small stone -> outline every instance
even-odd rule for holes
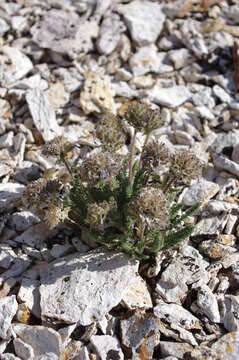
[[[32,347],[34,354],[34,359],[38,356],[43,355],[48,353],[52,353],[60,358],[62,344],[61,343],[61,338],[59,334],[53,329],[42,326],[36,326],[20,324],[13,324],[14,331],[19,338],[25,343]]]
[[[46,93],[47,95],[50,106],[56,111],[57,110],[60,108],[64,107],[69,101],[69,93],[66,92],[63,84],[59,82],[53,84]]]
[[[205,42],[203,35],[201,33],[201,24],[200,22],[195,20],[190,17],[182,22],[182,25],[180,30],[181,32],[181,39],[180,39],[186,47],[190,49],[196,56],[196,57],[200,59],[208,54],[208,49]]]
[[[38,280],[31,279],[27,278],[23,278],[21,282],[21,284],[17,297],[18,301],[25,304],[32,313],[33,314],[38,318],[40,318],[41,314],[40,303],[40,299],[39,286],[40,284]]]
[[[150,293],[145,282],[140,276],[136,276],[135,281],[124,295],[122,299],[123,304],[127,306],[127,308],[131,310],[139,308],[145,309],[149,309],[153,307],[152,301],[151,298]]]
[[[235,163],[239,164],[239,142],[234,148],[232,154],[232,161],[237,162]]]
[[[232,99],[231,98],[227,92],[221,87],[218,85],[214,85],[213,90],[214,95],[218,98],[221,102],[230,103]]]
[[[12,249],[9,245],[5,244],[0,244],[0,267],[4,269],[8,269],[13,261],[15,260],[16,256],[15,252]]]
[[[206,203],[217,194],[220,188],[218,184],[203,179],[195,182],[188,188],[184,194],[182,201],[184,205],[189,206],[191,206],[197,203],[197,202],[201,202]]]
[[[217,301],[216,297],[211,290],[207,285],[201,285],[197,293],[197,304],[203,314],[205,314],[209,319],[210,320],[215,323],[219,323],[220,321],[220,315]]]
[[[97,249],[84,254],[79,253],[73,254],[55,261],[45,267],[40,269],[41,283],[40,289],[42,318],[54,319],[56,321],[71,323],[77,322],[82,325],[90,325],[93,321],[102,319],[104,315],[114,307],[119,304],[124,295],[135,280],[136,273],[138,265],[137,261],[131,261],[122,254],[110,253]]]
[[[169,56],[169,60],[173,63],[174,67],[176,70],[188,65],[193,62],[193,57],[191,53],[188,49],[182,48],[183,49],[179,49],[170,51]]]
[[[17,183],[3,183],[1,184],[0,185],[0,213],[7,211],[14,207],[16,203],[21,197],[21,195],[25,188],[25,186]]]
[[[71,251],[72,253],[73,247],[69,244],[64,244],[62,245],[58,244],[54,244],[50,252],[52,256],[56,259],[69,254]]]
[[[226,295],[224,299],[224,303],[223,304],[225,308],[225,312],[223,320],[224,327],[229,331],[235,331],[239,330],[239,296],[230,295]]]
[[[150,1],[146,1],[134,0],[130,4],[122,5],[117,8],[118,12],[123,15],[124,20],[126,24],[129,29],[131,36],[137,45],[142,46],[147,45],[156,41],[163,28],[165,16],[161,10],[161,6],[158,4]]]
[[[169,356],[171,357],[164,358],[165,360],[168,359],[172,360],[171,356],[176,356],[174,357],[177,359],[183,359],[186,354],[190,353],[193,349],[194,348],[190,345],[186,343],[181,343],[165,341],[160,341],[160,346],[161,354],[164,356]]]
[[[0,99],[0,117],[8,118],[9,114],[11,110],[11,106],[8,101],[4,100],[5,99]],[[5,133],[6,129],[4,125],[6,124],[4,123],[2,119],[1,122],[1,130],[0,134]]]
[[[50,141],[55,137],[61,135],[62,131],[57,122],[55,113],[53,109],[50,105],[48,100],[47,95],[40,90],[36,88],[28,91],[26,95],[26,100],[30,110],[32,117],[33,122],[45,141]]]
[[[215,358],[231,360],[236,360],[238,359],[239,347],[239,331],[234,331],[236,332],[231,332],[223,336],[212,345],[211,348],[214,354],[215,354]]]
[[[34,354],[33,349],[32,347],[21,340],[22,339],[16,338],[13,342],[15,351],[16,353],[21,359],[26,360],[32,359],[34,358]]]
[[[238,144],[239,135],[239,131],[238,130],[234,130],[226,133],[218,133],[210,147],[211,147],[212,152],[220,155],[223,151],[225,148],[232,147],[232,148]]]
[[[151,101],[155,102],[159,105],[166,106],[170,108],[175,108],[181,105],[185,102],[190,99],[191,95],[191,92],[184,86],[178,85],[168,88],[163,88],[159,86],[157,84],[149,91],[148,95]]]
[[[218,260],[223,258],[227,255],[235,251],[234,250],[234,249],[229,246],[226,246],[222,244],[218,243],[217,243],[213,240],[207,240],[209,241],[204,241],[200,244],[199,248],[201,252],[202,253],[214,260]]]
[[[239,164],[227,158],[226,156],[222,155],[218,155],[213,157],[213,162],[215,167],[220,170],[224,170],[238,177],[239,177]]]
[[[93,347],[97,355],[102,359],[118,358],[116,359],[118,360],[123,360],[124,358],[123,352],[122,352],[119,341],[116,338],[109,335],[93,335],[90,340],[91,344]]]
[[[46,224],[42,223],[40,223],[30,227],[21,234],[14,239],[17,243],[21,244],[25,244],[30,246],[34,248],[40,249],[41,244],[50,236],[49,230],[47,228]]]
[[[17,230],[15,231],[19,231],[21,232],[26,230],[33,225],[37,224],[39,222],[39,218],[31,212],[29,211],[19,211],[21,212],[17,212],[13,213],[10,221],[12,226]]]
[[[3,298],[0,298],[0,335],[1,339],[7,340],[10,339],[13,334],[11,322],[16,313],[18,305],[16,300],[16,296],[14,295],[10,295],[12,296],[7,296]]]
[[[150,72],[161,74],[173,71],[173,67],[171,65],[167,64],[167,53],[161,52],[162,53],[157,52],[157,48],[154,44],[150,44],[152,45],[142,47],[131,57],[130,62],[130,66],[135,76],[138,76],[146,74]]]
[[[100,53],[108,55],[114,51],[117,46],[120,39],[121,33],[125,31],[126,29],[125,25],[120,21],[120,17],[116,14],[110,14],[110,16],[106,17],[103,21],[100,28],[100,32],[99,36],[97,40],[97,48]]]
[[[9,27],[6,21],[2,18],[0,18],[0,36],[3,36],[9,29]]]
[[[11,131],[7,133],[6,134],[1,136],[0,139],[0,149],[3,148],[7,148],[12,146],[13,145],[13,141],[14,135],[13,131]]]
[[[145,314],[146,313],[137,312],[133,315],[126,319],[121,320],[120,325],[122,343],[127,349],[131,350],[134,356],[132,358],[147,359],[151,359],[153,354],[154,348],[156,346],[159,344],[160,337],[159,326],[159,320],[153,315],[149,313]]]
[[[109,78],[106,76],[102,76],[96,73],[88,72],[85,76],[84,88],[81,93],[80,98],[80,104],[83,110],[87,114],[92,113],[100,113],[103,111],[107,111],[116,114],[116,109],[115,105],[111,91]]]
[[[218,234],[222,232],[227,222],[228,218],[228,214],[221,214],[217,216],[212,216],[204,218],[202,218],[197,224],[196,222],[195,228],[193,234],[194,236],[201,235]]]

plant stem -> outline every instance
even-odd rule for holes
[[[136,136],[137,132],[135,128],[134,131],[131,141],[130,148],[130,152],[129,169],[129,184],[133,183],[132,182],[132,174],[133,162],[134,156],[135,144]]]
[[[66,167],[70,175],[72,180],[74,180],[74,178],[73,173],[69,164],[66,158],[64,157],[66,156],[62,156],[62,161],[63,159],[64,164]]]
[[[168,182],[164,190],[164,191],[166,194],[175,180],[177,178],[174,176],[172,176],[172,177]]]
[[[141,153],[140,159],[139,162],[139,169],[141,169],[142,164],[142,160],[145,149],[151,134],[151,132],[147,133],[147,134],[145,138]]]

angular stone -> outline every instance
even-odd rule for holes
[[[205,203],[209,200],[216,195],[220,188],[218,184],[203,179],[195,182],[188,188],[184,194],[182,201],[184,205],[189,206],[191,206],[197,203],[197,202],[201,202]]]
[[[196,225],[193,234],[195,236],[201,235],[218,234],[222,232],[227,222],[229,214],[220,214],[217,216],[212,216],[204,218],[201,219]]]
[[[11,220],[11,224],[16,230],[17,231],[23,231],[27,230],[30,226],[34,225],[39,222],[39,218],[31,212],[29,211],[23,211],[19,212],[15,212],[12,216],[10,222]]]
[[[235,163],[239,164],[239,142],[234,148],[232,154],[232,161],[237,162]]]
[[[220,155],[218,156],[214,156],[213,158],[213,162],[215,167],[220,170],[224,170],[238,177],[239,177],[239,164],[229,159],[225,156],[224,155]]]
[[[43,223],[39,223],[30,227],[21,234],[14,239],[17,243],[24,244],[28,245],[34,248],[40,249],[41,244],[48,238],[50,234],[47,230],[47,226]]]
[[[224,148],[233,147],[237,145],[239,137],[239,131],[237,130],[233,131],[231,131],[227,133],[218,133],[215,139],[211,145],[211,150],[215,153],[220,155],[222,152]]]
[[[107,111],[113,113],[117,112],[111,91],[109,78],[106,76],[102,76],[96,73],[88,72],[85,76],[84,88],[81,93],[80,98],[80,104],[83,110],[87,114],[94,112],[99,113],[103,111]]]
[[[165,356],[170,356],[166,358],[163,359],[174,360],[174,355],[175,357],[175,359],[183,359],[186,354],[190,353],[193,349],[194,348],[190,345],[186,343],[181,343],[165,341],[161,341],[160,344],[160,346],[161,354]]]
[[[237,332],[231,332],[223,336],[213,344],[211,348],[216,358],[220,359],[233,360],[238,360],[239,346],[239,331],[235,331]]]
[[[120,17],[116,14],[110,14],[110,16],[106,17],[103,21],[100,28],[100,32],[99,36],[97,40],[97,47],[98,51],[102,54],[108,55],[115,50],[116,47],[120,39],[121,33],[125,31],[126,29],[125,25],[120,21]]]
[[[53,329],[42,326],[36,326],[20,324],[14,324],[13,327],[16,334],[23,342],[31,346],[33,350],[34,354],[34,359],[38,356],[40,356],[48,353],[52,353],[59,358],[61,353],[62,347],[61,338],[59,334]]]
[[[64,107],[69,101],[69,93],[66,92],[63,84],[59,82],[53,84],[46,93],[47,95],[50,106],[56,111],[57,110],[60,108]]]
[[[145,359],[143,358],[151,359],[153,354],[154,347],[158,345],[160,339],[159,324],[159,320],[153,315],[149,313],[146,314],[138,312],[132,316],[126,319],[121,320],[120,324],[122,343],[125,347],[132,351],[134,359]]]
[[[98,356],[102,359],[118,358],[116,359],[118,360],[123,360],[124,356],[119,343],[118,339],[109,335],[101,335],[103,336],[97,335],[93,335],[90,340],[91,344],[93,347]]]
[[[230,103],[232,99],[231,98],[227,92],[221,87],[218,85],[214,85],[213,90],[214,95],[218,98],[221,102]]]
[[[201,285],[199,289],[197,295],[197,304],[200,309],[204,315],[205,314],[213,323],[219,323],[220,321],[220,315],[219,311],[218,304],[216,297],[211,290],[207,285]]]
[[[169,107],[170,108],[175,108],[181,105],[185,102],[191,97],[191,93],[188,89],[187,87],[180,85],[176,85],[172,87],[167,88],[163,88],[159,86],[156,84],[148,93],[150,100],[160,105]]]
[[[193,62],[193,57],[191,53],[188,49],[184,48],[179,49],[170,51],[169,56],[169,60],[173,62],[175,70],[176,69],[179,69]]]
[[[17,183],[3,183],[1,184],[0,185],[0,213],[7,211],[14,207],[17,200],[21,199],[21,195],[25,188],[25,186]]]
[[[23,278],[17,297],[18,301],[25,304],[28,308],[36,317],[40,318],[41,314],[40,302],[39,283],[40,285],[39,280],[36,280],[27,278]]]
[[[11,295],[3,298],[0,298],[0,335],[1,339],[7,340],[10,339],[13,334],[11,322],[16,313],[18,305],[16,300],[16,296],[15,295]]]
[[[62,321],[68,323],[72,323],[77,322],[82,325],[88,325],[95,321],[103,318],[103,316],[121,301],[124,295],[135,280],[138,264],[136,261],[130,261],[122,254],[104,252],[101,248],[84,254],[74,254],[53,262],[40,270],[41,282],[40,290],[42,318],[52,319],[52,321]]]
[[[10,28],[7,23],[3,18],[0,18],[0,36],[3,36],[9,29]]]
[[[15,132],[11,131],[5,134],[0,137],[0,149],[3,148],[7,148],[12,146],[13,144],[14,133]]]
[[[15,253],[9,245],[5,244],[0,244],[0,268],[4,269],[8,269],[9,268],[11,264],[16,258],[17,257]]]
[[[140,276],[136,276],[133,284],[129,287],[127,292],[124,295],[122,299],[123,304],[127,306],[127,308],[131,309],[131,310],[139,308],[146,309],[152,308],[153,306],[149,290],[148,289],[146,283]]]
[[[167,64],[167,53],[163,52],[157,52],[157,48],[154,44],[150,44],[152,45],[142,47],[131,57],[130,62],[130,66],[135,76],[140,76],[149,73],[149,72],[161,74],[173,71],[173,67],[169,64]]]
[[[146,1],[134,0],[130,4],[124,5],[119,6],[117,10],[123,15],[124,20],[126,24],[129,29],[132,39],[136,42],[137,45],[142,46],[147,45],[156,41],[163,28],[165,16],[161,10],[161,6],[158,4],[150,1]]]
[[[33,359],[34,357],[34,352],[32,347],[21,340],[22,339],[16,338],[13,342],[15,351],[16,353],[21,359],[26,360]]]
[[[230,295],[226,295],[224,301],[225,313],[223,319],[223,323],[225,328],[229,331],[238,331],[239,329],[239,296]]]
[[[61,135],[62,131],[56,120],[56,116],[54,111],[52,107],[50,106],[49,101],[45,93],[43,93],[40,89],[36,88],[28,91],[26,95],[26,100],[30,110],[32,117],[33,122],[45,141],[50,141],[55,137]]]

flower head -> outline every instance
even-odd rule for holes
[[[117,158],[112,154],[108,152],[100,152],[102,153],[97,153],[85,159],[79,167],[79,171],[82,181],[93,184],[101,180],[109,179],[113,176],[117,175],[120,169],[122,161],[118,156]]]
[[[63,203],[61,203],[57,205],[53,203],[51,203],[46,210],[44,218],[46,222],[50,229],[54,228],[58,225],[62,223],[67,219],[69,211],[69,208],[65,207],[64,207]]]
[[[182,151],[175,152],[171,159],[170,168],[170,170],[174,177],[179,180],[184,182],[185,184],[189,184],[191,180],[197,178],[201,175],[202,169],[202,163],[197,157],[194,152],[186,150],[182,150]]]
[[[108,202],[104,201],[100,203],[93,203],[88,207],[88,211],[86,221],[86,223],[90,225],[90,227],[96,230],[103,230],[103,225],[106,218],[110,210],[110,205]]]
[[[60,156],[65,154],[71,150],[72,150],[73,146],[62,136],[59,136],[48,142],[43,146],[43,150],[42,153],[47,156]]]
[[[149,166],[154,169],[161,165],[164,165],[168,163],[170,159],[170,154],[168,149],[165,145],[165,144],[154,141],[151,141],[147,146],[143,154],[142,160],[143,162],[143,166]]]
[[[151,227],[157,227],[160,229],[164,230],[168,227],[169,223],[169,215],[170,205],[167,198],[161,189],[150,187],[145,187],[137,198],[135,203],[133,206],[133,211],[136,211],[136,215],[142,219],[146,221],[147,224]]]
[[[125,113],[125,120],[138,131],[148,134],[152,131],[160,127],[164,124],[164,121],[159,111],[150,109],[146,104],[142,103],[138,102],[140,103],[133,103],[129,105]]]
[[[97,124],[96,129],[96,135],[101,141],[104,147],[108,150],[116,151],[122,147],[125,143],[126,138],[125,137],[121,121],[119,117],[112,114],[107,114],[103,116]]]

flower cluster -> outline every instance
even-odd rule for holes
[[[150,109],[146,104],[140,103],[133,103],[128,106],[128,107],[125,113],[125,119],[129,124],[130,125],[134,127],[136,131],[139,131],[144,133],[145,134],[149,134],[154,130],[164,125],[164,121],[159,111]]]
[[[197,178],[201,175],[202,169],[202,163],[197,157],[194,152],[186,150],[182,150],[182,151],[175,152],[171,159],[170,168],[170,170],[175,179],[181,181],[186,184],[190,184],[190,180]]]
[[[120,149],[125,143],[126,139],[125,135],[123,131],[123,128],[121,120],[119,117],[112,114],[104,114],[100,120],[97,124],[96,129],[96,135],[102,143],[104,148],[107,150],[112,151],[116,151]]]
[[[64,155],[71,150],[72,150],[73,146],[73,145],[66,140],[63,136],[59,136],[46,143],[43,147],[43,152],[42,150],[43,155],[50,156],[60,157]]]
[[[87,215],[86,219],[86,223],[89,224],[90,228],[101,231],[104,230],[104,223],[108,214],[110,210],[110,204],[105,201],[104,201],[100,203],[93,203],[89,206]]]
[[[154,140],[149,143],[146,148],[142,156],[143,166],[150,166],[151,169],[157,168],[159,166],[169,163],[170,157],[170,153],[168,149],[164,143],[161,143]]]

